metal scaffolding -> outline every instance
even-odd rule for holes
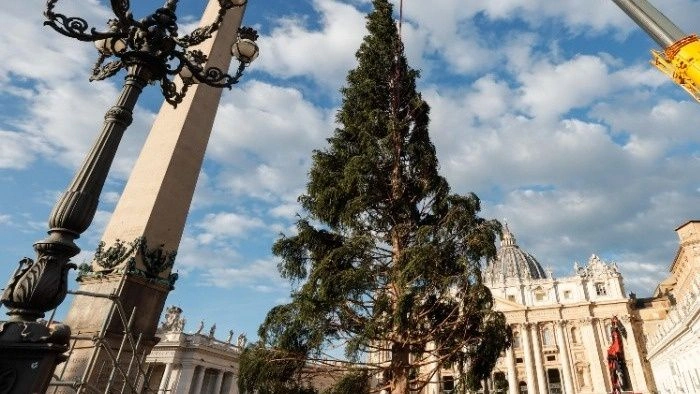
[[[142,347],[142,334],[133,332],[132,327],[137,311],[134,307],[128,315],[115,291],[108,294],[69,290],[68,294],[78,297],[91,297],[110,300],[111,304],[108,316],[97,335],[82,335],[78,332],[71,336],[71,345],[67,354],[69,359],[73,353],[75,348],[79,341],[92,341],[94,347],[86,367],[79,379],[65,380],[64,376],[68,362],[64,362],[57,367],[48,388],[47,393],[67,393],[66,389],[72,390],[78,394],[88,394],[103,393],[107,394],[142,393],[156,393],[158,389],[149,387],[150,372],[145,364],[147,350]],[[108,381],[104,390],[99,389],[85,380],[90,374],[96,368],[110,368]],[[123,330],[123,337],[116,352],[107,340],[108,327],[113,320],[120,323]],[[103,359],[106,354],[108,362],[98,366],[98,360]],[[56,311],[55,309],[46,325],[52,324]]]

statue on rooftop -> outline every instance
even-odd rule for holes
[[[165,332],[182,332],[185,324],[185,320],[182,316],[182,309],[176,306],[171,306],[166,309],[165,320],[161,324],[160,331]]]
[[[245,347],[247,342],[247,338],[245,333],[241,333],[238,337],[237,341],[237,345],[240,347]]]

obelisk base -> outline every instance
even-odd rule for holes
[[[158,341],[155,335],[158,323],[170,286],[141,276],[129,274],[112,274],[84,278],[74,299],[65,323],[70,326],[78,339],[70,354],[64,370],[57,368],[56,373],[62,382],[76,382],[82,386],[99,388],[112,387],[121,390],[122,386],[127,386],[126,392],[135,391],[133,387],[143,384],[143,374],[145,368],[142,363],[148,353]],[[57,392],[75,393],[60,388]]]

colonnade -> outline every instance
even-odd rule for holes
[[[568,324],[564,319],[552,322],[542,323],[521,323],[512,325],[513,330],[518,333],[520,343],[506,350],[505,359],[509,389],[508,394],[520,394],[522,385],[526,385],[528,394],[549,394],[555,391],[549,376],[549,370],[555,369],[560,379],[560,393],[565,394],[573,394],[579,392],[573,376],[575,369],[570,351],[572,346],[567,330]],[[580,320],[582,333],[585,339],[579,345],[583,346],[589,363],[587,367],[591,377],[589,384],[591,390],[601,390],[606,393],[603,369],[604,365],[600,357],[602,346],[598,336],[594,329],[595,322],[590,318]],[[551,339],[544,340],[542,336],[543,325],[553,326],[556,343]],[[549,355],[556,356],[555,361],[545,357],[544,349],[548,350]],[[518,370],[525,372],[519,375]],[[544,341],[553,341],[548,344]],[[523,364],[519,369],[518,364]]]
[[[157,393],[162,394],[170,393],[177,394],[238,394],[236,377],[233,371],[189,363],[180,364],[170,363],[166,363],[164,370],[159,383]],[[150,364],[151,371],[154,371],[164,364]]]

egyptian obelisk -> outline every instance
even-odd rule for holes
[[[167,296],[176,278],[170,272],[180,242],[220,99],[222,90],[201,84],[194,84],[176,109],[166,102],[162,105],[106,229],[91,265],[79,273],[79,291],[106,295],[113,294],[121,303],[124,312],[128,315],[135,311],[131,331],[141,339],[135,357],[141,360],[157,342],[156,329]],[[78,294],[74,299],[65,322],[71,327],[73,334],[85,339],[78,341],[65,367],[60,365],[55,372],[62,381],[82,381],[84,386],[90,385],[102,392],[116,380],[119,388],[125,383],[119,372],[113,373],[114,358],[124,339],[124,329],[115,303],[106,298]],[[227,71],[231,61],[231,48],[237,37],[244,8],[231,8],[213,37],[199,47],[208,57],[206,67],[214,66]],[[220,7],[218,0],[210,0],[199,25],[207,25],[215,21]],[[120,361],[125,366],[131,359],[133,351],[125,339]],[[104,338],[93,339],[104,327],[107,333]],[[109,350],[96,348],[100,342],[108,345]],[[138,384],[137,378],[128,384]]]

